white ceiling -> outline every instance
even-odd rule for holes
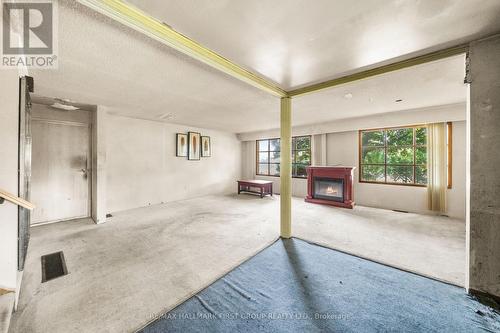
[[[177,52],[141,34],[123,26],[73,1],[59,1],[59,68],[54,70],[33,70],[29,72],[35,78],[35,91],[37,95],[67,99],[89,104],[103,105],[109,108],[111,113],[159,121],[161,116],[170,113],[174,116],[169,122],[236,132],[257,130],[267,126],[270,112],[279,117],[279,99]]]
[[[279,99],[183,55],[141,34],[123,26],[73,1],[59,1],[59,70],[34,70],[30,72],[35,78],[35,88],[37,95],[73,100],[78,102],[107,106],[112,113],[128,116],[159,121],[162,116],[172,113],[172,118],[165,121],[199,127],[218,129],[236,133],[269,129],[279,127]],[[465,101],[464,70],[463,56],[448,59],[379,76],[293,99],[294,126],[385,112]],[[256,2],[249,2],[254,10],[258,7],[253,25],[261,26],[269,17],[267,11],[273,2]],[[233,1],[203,2],[199,12],[210,14],[212,8],[232,7]],[[319,63],[328,58],[327,52],[335,52],[331,47],[317,54]],[[258,43],[247,53],[252,54],[267,45],[264,33],[262,45]],[[225,39],[227,30],[211,32],[214,37]],[[199,31],[210,30],[199,18]],[[273,33],[282,36],[281,32],[273,24]],[[278,64],[278,60],[270,54],[269,61]],[[349,92],[354,96],[349,100],[343,96]],[[294,22],[306,20],[306,15],[295,15],[302,18]],[[177,1],[176,5],[179,9],[185,1]],[[335,73],[337,69],[333,68],[323,74]],[[399,98],[404,99],[400,104],[393,101]],[[232,16],[228,14],[227,21],[232,22]],[[293,42],[286,46],[293,50]],[[336,29],[328,25],[323,29]],[[243,47],[236,42],[234,48]],[[302,13],[308,12],[303,5]],[[321,66],[328,68],[327,64],[323,62]],[[287,69],[291,74],[293,65]],[[235,33],[228,33],[230,39]],[[241,9],[243,2],[238,2]]]
[[[500,31],[500,0],[274,0],[270,1],[232,0],[201,1],[197,0],[127,0],[132,4],[184,34],[236,63],[272,80],[286,90],[340,76],[365,67],[414,53],[428,52],[433,49],[445,47]]]
[[[467,94],[467,89],[464,83],[465,71],[465,55],[459,55],[453,57],[385,74],[339,86],[311,94],[293,98],[293,126],[325,122],[340,119],[365,116],[389,112],[465,102]],[[352,94],[352,98],[346,98],[347,94]],[[401,102],[395,101],[402,98]]]

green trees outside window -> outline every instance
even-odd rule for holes
[[[367,182],[420,185],[425,186],[427,183],[427,128],[423,126],[418,126],[414,127],[394,128],[360,131],[360,181]]]
[[[272,139],[257,140],[257,165],[256,174],[258,175],[275,176],[280,176],[280,138]],[[311,165],[311,136],[299,136],[292,138],[292,177],[304,178],[307,176],[305,167]]]

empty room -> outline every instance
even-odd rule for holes
[[[0,333],[54,332],[500,332],[500,180],[498,176],[500,109],[500,1],[391,1],[260,1],[58,0],[22,1],[2,0],[0,88]]]

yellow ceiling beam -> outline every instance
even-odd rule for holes
[[[273,95],[280,97],[296,97],[326,89],[351,82],[434,61],[468,52],[468,44],[461,45],[423,55],[345,76],[287,91],[281,88],[276,84],[249,71],[185,36],[163,23],[122,0],[77,0],[81,3],[109,17],[149,36],[189,56],[213,67],[229,75],[254,86]]]
[[[382,66],[364,71],[330,80],[323,82],[292,90],[287,92],[290,97],[295,97],[315,92],[351,82],[364,79],[402,69],[430,62],[465,53],[468,51],[468,44],[466,44],[438,51],[424,55]]]
[[[279,97],[286,97],[287,93],[277,85],[237,65],[213,51],[207,48],[187,37],[181,34],[165,24],[134,7],[120,0],[77,0],[81,3],[105,15],[153,38],[189,56],[215,68],[229,75],[245,82],[267,92]]]

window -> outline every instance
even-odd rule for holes
[[[280,164],[280,139],[268,139],[264,140],[257,140],[257,167],[256,171],[257,175],[279,176]]]
[[[280,138],[272,139],[257,140],[256,147],[256,175],[275,176],[280,176]],[[302,178],[306,178],[306,166],[311,165],[311,136],[292,137],[292,177]]]
[[[420,186],[426,186],[427,182],[427,128],[424,126],[416,126],[414,127],[391,128],[360,131],[360,149],[359,153],[360,159],[360,182],[367,182],[393,184],[402,184]]]
[[[298,137],[292,137],[292,177],[298,177],[305,178],[307,177],[306,168],[307,166],[311,165],[311,136],[302,136]]]

